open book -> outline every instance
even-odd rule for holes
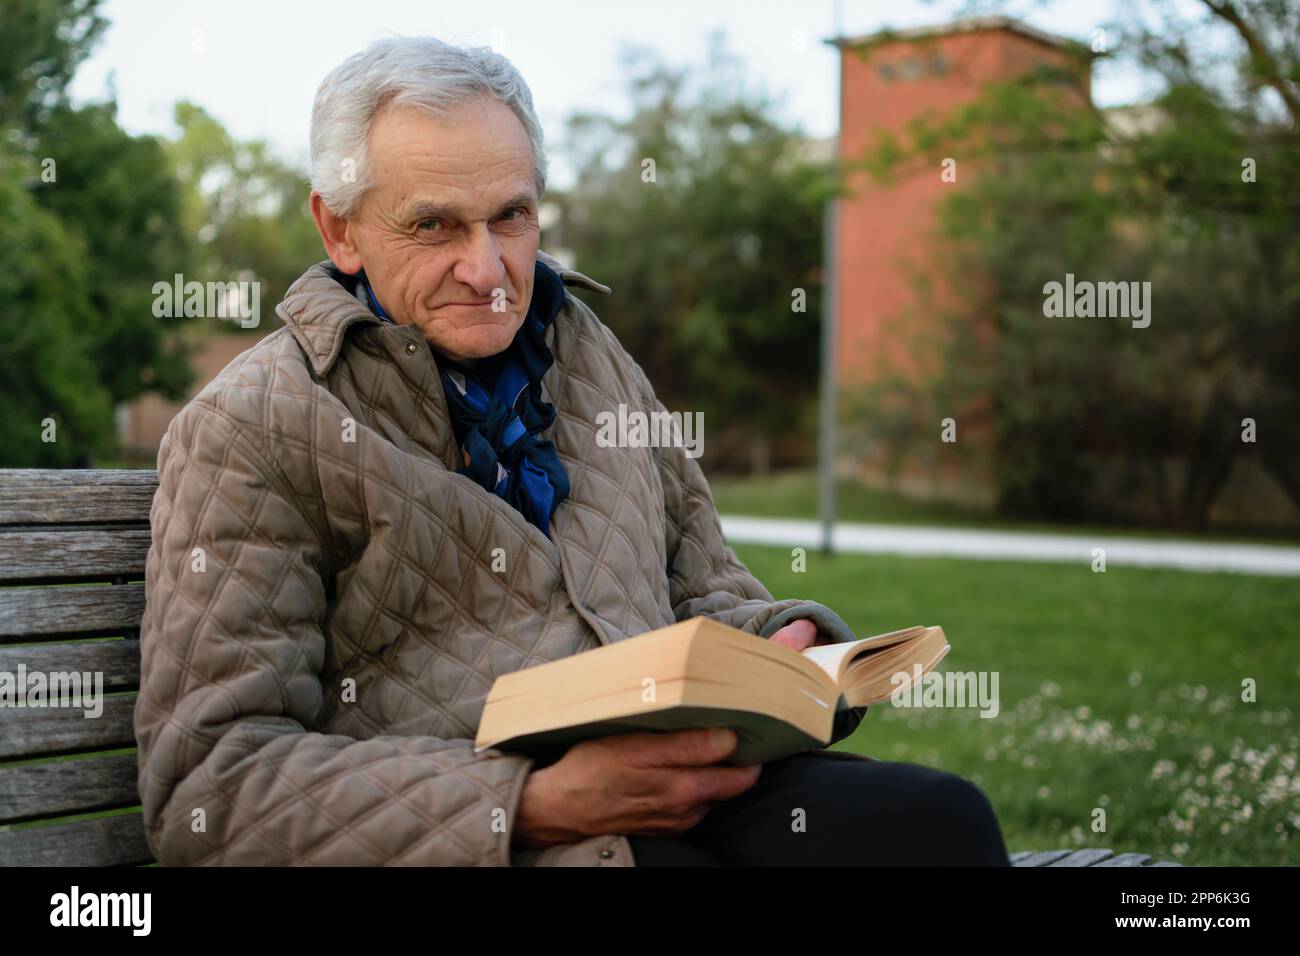
[[[528,754],[545,763],[559,758],[572,744],[598,736],[645,731],[673,731],[709,727],[729,727],[736,731],[739,745],[726,763],[742,765],[768,761],[829,744],[838,710],[875,704],[909,688],[916,678],[932,670],[950,648],[940,627],[913,627],[856,641],[811,647],[800,653],[705,617],[699,617],[573,656],[501,676],[495,680],[486,702],[475,742],[477,751],[492,748]]]

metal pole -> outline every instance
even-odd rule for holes
[[[837,396],[836,351],[838,300],[838,232],[839,202],[833,194],[827,201],[824,214],[822,323],[821,346],[821,378],[818,477],[818,497],[821,526],[821,550],[827,554],[833,553],[833,531],[835,520],[835,456],[837,441]],[[843,53],[837,45],[839,76],[836,83],[836,131],[832,138],[832,160],[833,182],[838,186],[840,170],[840,114],[842,109]],[[843,36],[841,0],[833,0],[833,35],[837,39]]]

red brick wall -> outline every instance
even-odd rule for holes
[[[942,154],[887,185],[877,185],[863,172],[848,181],[854,195],[841,204],[839,228],[837,367],[840,383],[847,387],[879,377],[881,365],[907,373],[926,374],[906,342],[918,338],[923,349],[933,349],[944,333],[935,321],[908,312],[918,301],[911,270],[919,270],[943,297],[950,281],[979,281],[950,275],[930,242],[936,204],[947,190],[960,188],[976,170],[957,155],[957,183],[944,183],[940,177]],[[1008,29],[981,29],[919,39],[880,41],[869,48],[845,48],[841,58],[841,159],[848,164],[871,146],[881,131],[889,131],[906,141],[907,122],[929,111],[940,114],[974,99],[985,84],[1018,75],[1042,63],[1077,67],[1083,96],[1089,95],[1086,68],[1065,51]]]

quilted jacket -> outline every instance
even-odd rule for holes
[[[775,599],[727,547],[702,469],[679,447],[600,447],[596,414],[604,410],[664,411],[642,370],[588,306],[570,293],[546,336],[556,361],[544,378],[544,396],[559,412],[549,435],[570,475],[571,493],[554,514],[551,540],[506,502],[455,471],[461,462],[433,354],[414,326],[384,324],[358,302],[343,275],[326,260],[304,272],[276,309],[285,324],[232,362],[174,418],[160,447],[147,570],[141,686],[134,719],[139,745],[139,785],[149,846],[162,864],[315,865],[633,865],[627,838],[612,834],[539,850],[511,847],[511,826],[531,759],[493,749],[475,754],[472,743],[486,695],[496,677],[704,614],[764,638],[794,618],[809,617],[834,641],[855,635],[833,611],[815,602]],[[609,294],[610,289],[538,253],[569,285]],[[863,719],[861,709],[837,725],[837,740]]]

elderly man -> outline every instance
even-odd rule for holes
[[[595,439],[602,410],[664,411],[642,370],[570,287],[611,291],[539,251],[538,205],[546,183],[542,138],[529,90],[510,62],[486,49],[458,49],[431,39],[384,39],[343,63],[322,82],[313,110],[311,210],[329,258],[304,272],[277,308],[285,326],[236,359],[175,418],[160,448],[136,725],[140,747],[139,783],[150,846],[163,864],[329,864],[1006,863],[1005,847],[987,799],[966,780],[928,768],[818,751],[755,767],[719,766],[736,742],[730,731],[620,735],[578,745],[547,767],[517,753],[472,748],[485,697],[497,676],[702,615],[796,649],[855,636],[833,611],[815,602],[775,599],[726,546],[700,466],[682,447],[607,447]],[[839,740],[863,718],[860,709],[836,725]]]

